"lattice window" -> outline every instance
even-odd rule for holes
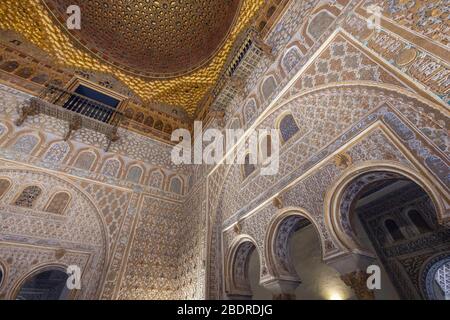
[[[0,179],[0,197],[2,197],[6,192],[9,188],[11,184],[9,180],[5,179]]]
[[[61,163],[64,159],[70,150],[69,146],[66,142],[62,141],[62,142],[55,143],[51,145],[49,149],[47,151],[44,157],[44,161],[47,162],[54,164],[57,163]]]
[[[116,159],[111,159],[107,160],[103,167],[102,173],[105,175],[112,177],[117,177],[121,166],[120,161]]]
[[[89,151],[84,151],[86,152],[82,152],[78,157],[75,163],[74,162],[74,167],[81,169],[88,170],[90,170],[96,158],[96,156],[93,152]]]
[[[286,142],[291,138],[298,132],[299,132],[299,129],[296,122],[294,118],[291,114],[287,114],[289,115],[284,116],[280,123],[279,127],[282,138],[284,142]]]
[[[405,238],[402,233],[398,225],[394,220],[390,219],[389,219],[385,221],[385,226],[394,241],[398,241],[406,239]]]
[[[436,273],[435,276],[435,280],[438,284],[441,289],[442,289],[447,300],[450,300],[450,262],[448,262],[440,267]]]
[[[182,194],[182,180],[177,177],[173,178],[172,177],[170,184],[170,191],[177,194]]]
[[[263,96],[266,100],[270,98],[275,91],[277,86],[277,84],[275,78],[272,76],[271,76],[265,80],[262,86],[262,90]]]
[[[154,171],[150,176],[149,181],[149,186],[157,188],[161,188],[164,178],[162,174],[158,171]]]
[[[70,195],[66,192],[59,192],[54,196],[48,205],[45,211],[50,213],[59,214],[63,214],[69,203],[70,199]]]
[[[140,182],[143,172],[142,168],[138,166],[134,166],[130,168],[127,174],[126,180],[130,182],[136,183],[140,183]]]
[[[26,154],[30,154],[39,142],[39,140],[36,136],[32,135],[26,135],[19,137],[12,146],[12,149],[17,152],[20,153]]]
[[[26,188],[25,188],[17,199],[16,198],[15,205],[18,206],[28,208],[32,208],[35,202],[41,194],[42,192],[41,188],[37,186],[30,186]]]

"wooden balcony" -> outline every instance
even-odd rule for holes
[[[43,114],[68,122],[68,130],[65,137],[65,141],[69,139],[73,131],[83,128],[89,129],[104,134],[110,142],[117,141],[119,138],[117,130],[124,117],[122,113],[107,105],[70,91],[50,85],[49,84],[41,93],[38,97],[34,97],[30,99],[29,103],[21,107],[19,119],[15,121],[18,126],[22,125],[28,116]]]

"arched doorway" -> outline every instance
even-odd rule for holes
[[[65,300],[69,298],[70,292],[66,284],[68,278],[68,274],[59,268],[49,268],[34,273],[27,278],[20,287],[15,297],[16,300]]]
[[[421,270],[431,257],[450,250],[450,228],[438,222],[438,208],[435,195],[431,196],[421,181],[413,176],[408,176],[394,170],[372,170],[355,176],[343,187],[338,206],[338,216],[339,220],[334,222],[340,224],[342,232],[355,243],[357,248],[374,258],[371,264],[380,267],[380,288],[372,291],[375,299],[429,299],[422,292],[420,284]]]
[[[276,216],[272,222],[268,230],[267,247],[267,251],[270,273],[285,284],[284,299],[311,300],[336,300],[349,299],[353,298],[353,293],[344,283],[340,278],[340,274],[323,261],[322,246],[322,240],[316,226],[308,215],[300,211],[293,209],[289,210]]]
[[[260,285],[260,275],[261,271],[260,256],[255,244],[254,240],[249,237],[243,236],[235,240],[229,251],[225,275],[226,291],[228,298],[234,300],[260,300],[271,299],[272,295],[264,287]]]

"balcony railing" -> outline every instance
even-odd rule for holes
[[[238,39],[226,65],[225,69],[222,73],[216,85],[212,91],[213,100],[211,102],[211,111],[225,111],[226,107],[234,98],[237,94],[243,90],[246,79],[250,76],[264,58],[274,59],[270,47],[262,41],[258,32],[253,28],[249,28]]]
[[[110,142],[118,140],[117,130],[120,123],[124,119],[124,114],[107,105],[70,91],[50,85],[49,84],[41,93],[38,97],[33,97],[28,104],[24,105],[21,110],[21,117],[15,122],[19,126],[25,121],[28,116],[39,114],[45,114],[68,122],[69,126],[65,139],[69,139],[72,132],[82,128],[86,128],[103,134],[108,138]]]

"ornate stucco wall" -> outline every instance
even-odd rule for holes
[[[216,299],[243,292],[247,254],[255,247],[260,259],[260,280],[262,284],[281,279],[291,279],[292,268],[287,260],[288,240],[298,217],[308,218],[317,231],[322,259],[344,275],[357,269],[341,270],[339,262],[365,252],[356,243],[349,219],[351,202],[360,189],[347,188],[363,174],[383,171],[385,175],[401,175],[417,183],[429,194],[441,224],[449,220],[448,205],[450,183],[448,176],[449,155],[448,128],[449,60],[439,12],[445,12],[439,1],[428,1],[428,10],[435,12],[434,19],[428,19],[421,6],[409,7],[391,2],[338,0],[334,1],[296,1],[292,0],[263,39],[272,48],[274,59],[263,59],[225,111],[224,119],[214,119],[208,126],[220,129],[243,127],[248,134],[251,129],[278,128],[283,117],[290,113],[297,127],[294,136],[281,145],[279,173],[272,176],[261,176],[259,165],[249,177],[243,177],[241,165],[193,166],[176,166],[170,160],[172,146],[124,128],[119,129],[120,140],[114,143],[105,151],[108,142],[102,135],[83,129],[76,132],[69,141],[63,141],[68,123],[42,115],[29,117],[21,127],[15,125],[20,107],[27,102],[31,95],[0,84],[0,178],[11,182],[0,196],[0,262],[6,271],[0,292],[2,298],[13,298],[17,288],[29,274],[46,265],[80,265],[83,270],[83,286],[76,299]],[[43,191],[31,209],[13,205],[19,192],[29,185],[40,185]],[[48,202],[57,191],[69,192],[71,201],[62,216],[46,212]],[[367,27],[367,5],[375,2],[382,4],[384,11],[379,30],[372,30]]]

